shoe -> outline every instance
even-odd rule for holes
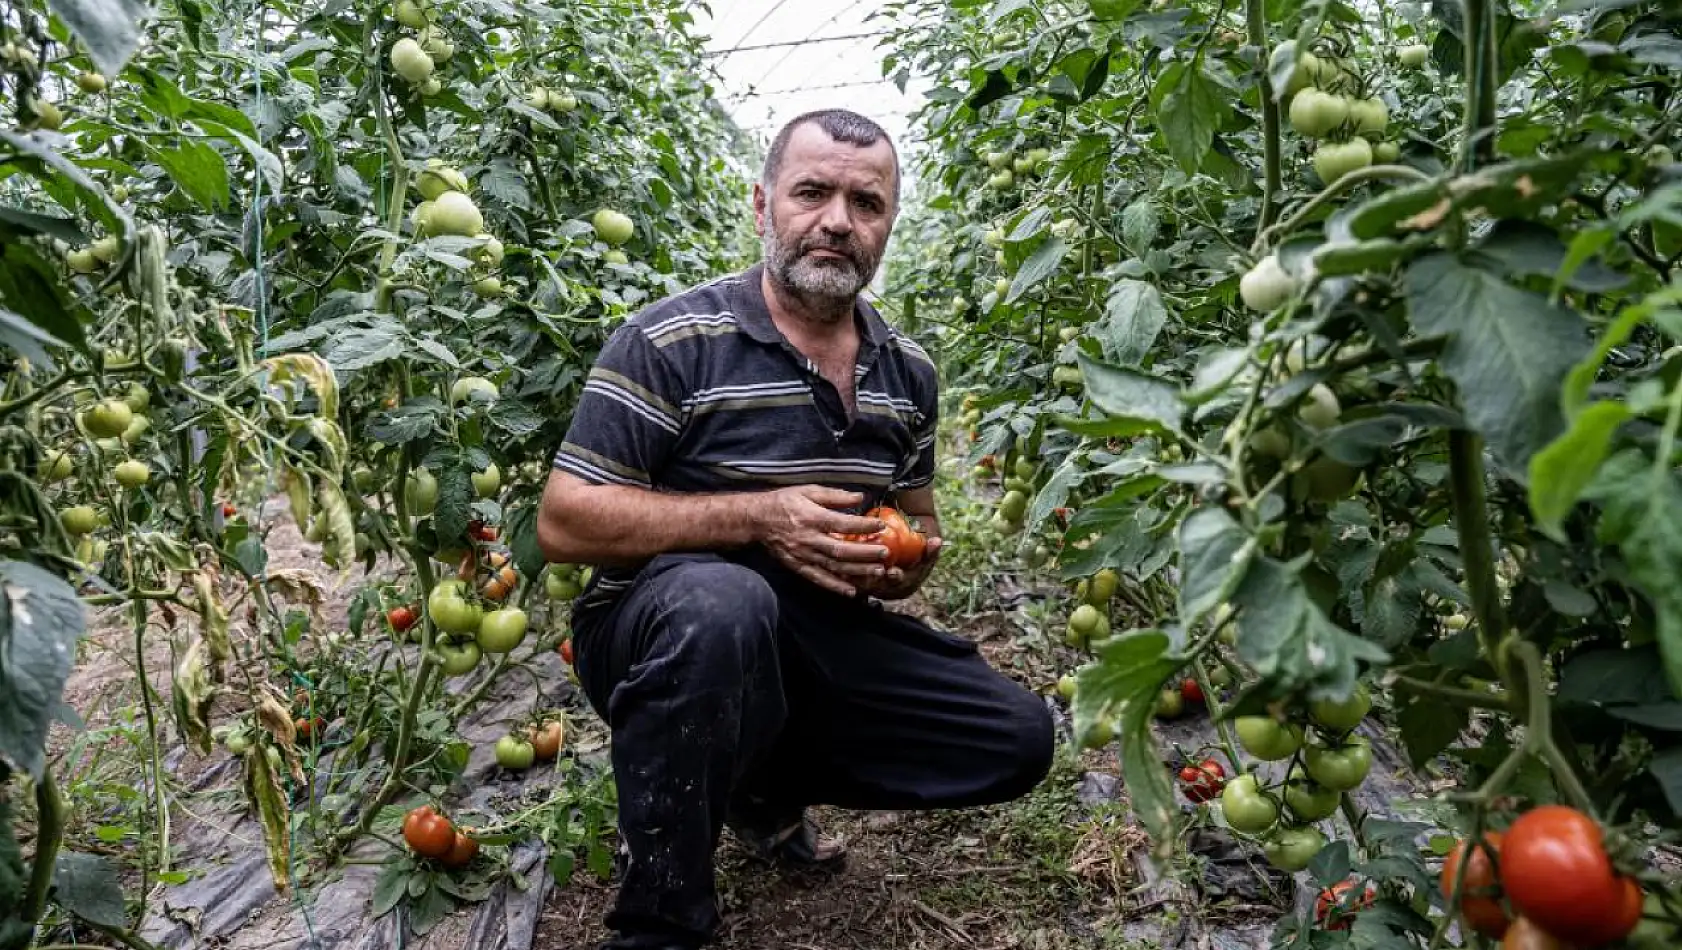
[[[781,864],[805,870],[834,871],[844,867],[847,852],[843,843],[837,839],[824,837],[814,822],[802,812],[794,822],[774,831],[776,826],[759,823],[738,817],[727,821],[727,825],[755,859],[770,864]]]

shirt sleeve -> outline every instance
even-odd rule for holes
[[[913,366],[918,372],[917,403],[917,415],[913,429],[915,459],[905,477],[896,484],[896,489],[903,490],[924,488],[932,482],[936,467],[936,442],[939,417],[937,374],[931,362]]]
[[[682,431],[682,381],[637,324],[625,324],[612,334],[587,377],[564,442],[553,459],[553,467],[592,483],[652,487]]]

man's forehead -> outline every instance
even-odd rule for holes
[[[832,174],[840,174],[874,183],[887,183],[894,173],[894,154],[886,138],[880,138],[870,146],[863,147],[831,138],[828,133],[816,124],[808,123],[794,129],[787,144],[783,172],[785,177],[816,172]]]

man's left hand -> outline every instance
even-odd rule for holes
[[[883,600],[900,600],[911,596],[922,586],[938,560],[939,553],[943,546],[943,540],[937,536],[930,536],[927,541],[922,560],[917,564],[908,568],[889,567],[880,579],[872,581],[861,581],[858,585],[860,592]]]

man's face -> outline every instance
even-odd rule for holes
[[[774,281],[803,298],[847,303],[870,282],[881,261],[897,209],[894,205],[895,158],[885,138],[866,148],[834,140],[819,125],[809,122],[793,130],[771,194],[756,184],[754,197],[757,232],[762,236],[767,267]]]

